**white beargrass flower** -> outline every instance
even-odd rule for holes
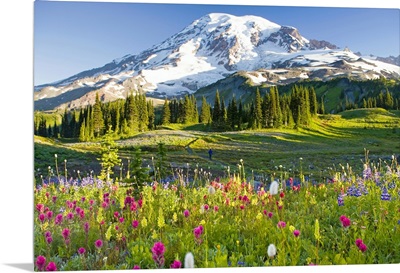
[[[215,188],[212,186],[211,185],[208,189],[208,194],[212,195],[215,194]]]
[[[270,244],[268,247],[268,248],[267,252],[269,257],[272,258],[276,255],[276,251],[277,251],[275,246],[274,244]]]
[[[273,181],[270,186],[270,187],[269,191],[271,195],[275,195],[279,193],[278,192],[279,185],[277,181]]]
[[[188,252],[185,256],[184,264],[184,268],[194,268],[194,257],[192,253],[190,252]]]

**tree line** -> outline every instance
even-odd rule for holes
[[[206,124],[210,130],[220,131],[271,128],[295,128],[299,126],[309,126],[316,115],[325,113],[323,97],[318,101],[314,87],[305,85],[293,85],[290,91],[280,94],[276,85],[261,93],[257,88],[254,97],[245,103],[239,98],[233,97],[229,100],[220,97],[220,92],[216,90],[213,102],[209,103],[203,95],[199,107],[195,95],[186,95],[180,98],[166,99],[160,110],[156,110],[151,100],[147,100],[145,95],[131,92],[125,99],[104,103],[100,99],[97,93],[94,105],[89,105],[79,110],[65,111],[61,116],[61,122],[50,121],[41,115],[35,115],[34,124],[34,134],[47,137],[60,138],[76,138],[82,141],[91,141],[103,136],[109,128],[117,135],[123,137],[128,137],[140,132],[154,129],[159,125],[166,126],[172,123],[189,124]],[[357,104],[348,99],[345,95],[337,107],[337,112],[358,108],[373,108],[380,107],[388,110],[399,109],[400,98],[394,98],[390,91],[386,90],[364,98]],[[227,100],[228,105],[224,105]]]
[[[218,130],[237,130],[286,127],[293,127],[303,125],[308,125],[312,122],[312,117],[324,112],[323,104],[317,102],[316,94],[314,89],[296,85],[292,88],[292,92],[289,94],[280,95],[276,86],[272,87],[262,96],[258,88],[254,97],[251,102],[245,104],[239,99],[232,97],[228,102],[226,107],[225,100],[221,98],[218,90],[216,90],[213,105],[209,104],[203,95],[199,114],[196,104],[196,97],[187,95],[182,99],[174,99],[170,101],[166,100],[163,106],[161,124],[166,125],[173,123],[200,123],[209,125],[211,129]]]
[[[116,134],[122,136],[130,136],[136,133],[155,129],[155,112],[152,100],[146,100],[145,94],[133,94],[133,91],[126,99],[103,103],[100,99],[98,94],[96,94],[95,103],[79,110],[67,111],[66,108],[62,115],[60,125],[55,119],[52,124],[42,115],[35,116],[34,125],[34,134],[47,137],[60,138],[77,138],[81,141],[90,141],[105,135],[107,130],[111,129]]]

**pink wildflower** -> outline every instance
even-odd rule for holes
[[[172,264],[171,263],[170,268],[176,268],[174,269],[178,268],[181,268],[182,264],[179,260],[174,260]]]
[[[82,247],[78,249],[78,253],[81,255],[82,255],[86,252],[85,248]]]
[[[38,256],[36,260],[36,266],[37,266],[39,271],[42,271],[43,270],[46,263],[46,258],[43,256]]]
[[[55,219],[55,224],[58,225],[56,224],[61,224],[63,220],[63,215],[62,214],[58,214]]]
[[[139,265],[134,265],[133,269],[137,270],[141,268],[140,267]]]
[[[122,217],[120,217],[119,220],[120,223],[123,223],[124,222],[124,218]]]
[[[138,202],[139,207],[142,208],[143,202],[143,200],[141,199],[139,199]]]
[[[183,214],[184,214],[184,215],[186,218],[189,217],[190,213],[189,210],[186,209]]]
[[[272,218],[273,217],[273,213],[271,212],[269,212],[268,215],[269,218]]]
[[[86,222],[84,224],[84,230],[86,234],[89,232],[89,224],[90,223]]]
[[[214,211],[217,212],[218,212],[219,208],[218,206],[214,206]]]
[[[43,212],[44,208],[44,205],[42,204],[37,204],[36,207],[37,211],[42,212]]]
[[[46,217],[45,215],[41,213],[39,216],[39,220],[43,223]]]
[[[46,238],[49,237],[51,237],[51,232],[50,231],[46,231],[44,235]]]
[[[130,209],[131,211],[135,211],[136,212],[138,208],[138,206],[136,202],[134,200],[131,204]]]
[[[363,243],[362,242],[359,246],[358,245],[359,249],[361,252],[365,252],[367,250],[367,246]]]
[[[345,216],[343,214],[340,218],[341,223],[342,221],[342,226],[345,227],[345,228],[350,226],[351,224],[351,220]]]
[[[300,235],[300,231],[298,230],[294,230],[293,233],[294,236],[297,237]]]
[[[363,240],[361,239],[356,239],[355,243],[358,248],[363,242]]]
[[[161,242],[156,242],[151,250],[153,254],[152,258],[159,268],[163,266],[165,261],[164,257],[165,247],[163,243]]]
[[[285,228],[286,227],[286,223],[283,221],[279,221],[277,225],[279,229],[280,228]]]
[[[205,204],[204,207],[205,210],[208,210],[209,208],[208,204]]]
[[[70,220],[72,220],[74,218],[74,214],[71,212],[70,211],[67,215],[67,219]]]
[[[46,268],[46,271],[57,271],[57,268],[55,263],[53,262],[49,262],[49,263]]]
[[[81,220],[84,219],[85,215],[85,213],[83,209],[82,209],[79,214],[79,216]]]
[[[51,244],[53,240],[54,239],[50,236],[48,236],[47,238],[46,236],[46,240],[47,244]]]
[[[52,211],[48,211],[47,214],[47,218],[50,219],[53,217],[53,212]]]
[[[103,246],[103,244],[102,240],[99,239],[95,241],[95,247],[99,249]]]
[[[66,228],[62,231],[62,235],[64,239],[65,240],[69,239],[70,235],[70,230],[67,228]]]
[[[132,222],[132,226],[133,228],[137,228],[139,224],[140,223],[136,220],[133,220]]]

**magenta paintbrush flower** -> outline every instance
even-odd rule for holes
[[[43,256],[38,256],[36,260],[36,265],[39,271],[42,271],[44,269],[46,262],[46,258]]]
[[[46,268],[46,271],[57,271],[57,268],[55,263],[53,262],[49,262],[49,263]]]
[[[78,249],[78,253],[81,255],[84,255],[86,251],[85,248],[81,247]]]
[[[184,214],[184,215],[186,218],[189,217],[190,213],[189,210],[186,209],[183,214]]]
[[[164,244],[161,242],[156,242],[151,250],[153,254],[152,258],[159,268],[163,267],[165,260],[164,258],[165,248]]]
[[[279,229],[280,228],[285,228],[286,227],[286,223],[283,221],[279,221],[277,225]]]
[[[42,222],[43,223],[46,218],[46,216],[45,215],[41,213],[38,218],[39,218],[40,222]]]
[[[136,220],[133,220],[132,222],[132,226],[133,228],[137,228],[139,224],[140,223]]]
[[[181,268],[182,264],[179,260],[174,260],[172,264],[171,263],[170,268],[176,268],[174,269],[178,268]]]
[[[341,216],[340,217],[340,221],[342,222],[342,226],[345,227],[345,228],[350,226],[351,224],[351,220],[345,216],[343,215]]]
[[[86,222],[84,224],[84,230],[86,234],[89,232],[89,224],[90,223]]]
[[[300,231],[298,230],[294,230],[293,233],[294,236],[297,237],[300,235]]]
[[[95,241],[95,247],[99,249],[103,246],[103,244],[102,240],[99,239]]]
[[[70,230],[67,228],[66,228],[62,231],[62,235],[64,239],[65,240],[69,239],[70,235]]]

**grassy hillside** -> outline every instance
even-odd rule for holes
[[[157,158],[157,143],[164,142],[167,149],[167,161],[172,169],[185,168],[189,165],[189,171],[193,172],[196,167],[210,172],[215,176],[225,176],[229,167],[231,173],[238,171],[238,165],[242,158],[245,171],[250,175],[278,175],[283,172],[296,173],[302,172],[311,177],[327,177],[347,164],[353,167],[355,172],[359,173],[365,160],[364,149],[369,150],[369,160],[377,162],[385,160],[389,161],[392,155],[400,155],[400,111],[387,111],[383,109],[359,109],[344,112],[339,115],[323,115],[314,120],[313,126],[296,129],[284,129],[213,133],[205,131],[204,125],[194,125],[187,127],[180,125],[172,125],[156,131],[141,133],[131,138],[117,141],[123,164],[122,170],[116,170],[117,175],[126,172],[127,160],[132,157],[132,152],[137,146],[142,150],[144,166],[153,166],[152,158]],[[98,143],[69,143],[57,142],[35,137],[35,169],[40,168],[43,172],[49,165],[54,168],[55,162],[54,154],[58,154],[58,162],[60,171],[64,171],[64,159],[67,159],[67,167],[69,175],[74,175],[78,169],[83,173],[92,170],[97,172],[101,169],[97,159]],[[207,152],[210,147],[214,151],[213,160],[209,161]]]

